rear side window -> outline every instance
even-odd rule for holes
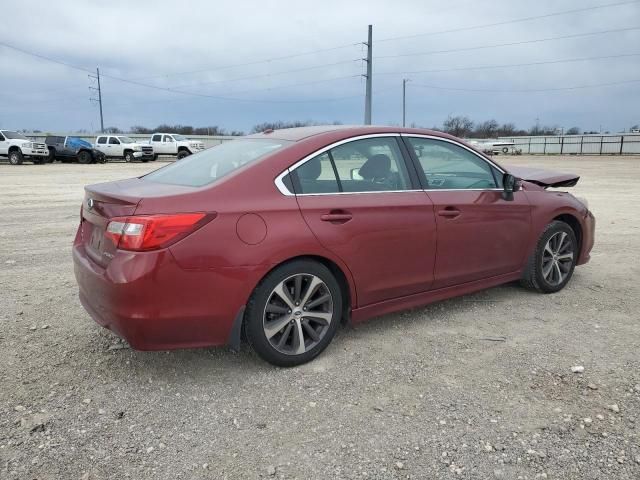
[[[303,194],[336,193],[342,192],[349,193],[356,193],[390,191],[401,191],[410,189],[410,181],[404,159],[395,137],[380,137],[353,141],[338,146],[306,162],[295,170],[296,192]]]
[[[152,141],[156,142],[160,142],[162,137],[161,135],[153,135],[152,140]]]
[[[198,187],[207,185],[244,166],[277,151],[290,144],[292,142],[276,139],[240,139],[229,141],[214,147],[192,155],[153,172],[143,177],[144,179],[161,183]]]
[[[98,144],[106,144],[106,137],[99,137],[97,141]]]

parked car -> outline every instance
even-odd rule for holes
[[[0,157],[7,157],[11,165],[21,165],[26,158],[36,164],[41,164],[46,162],[48,156],[48,152],[45,144],[38,142],[34,142],[21,133],[9,130],[0,130]]]
[[[95,148],[105,154],[107,158],[116,158],[123,159],[127,162],[131,162],[135,160],[140,160],[144,162],[152,161],[156,159],[152,146],[148,144],[142,144],[124,135],[104,135],[96,137]]]
[[[73,251],[80,300],[94,320],[127,340],[134,349],[156,350],[229,344],[238,347],[243,328],[248,342],[262,358],[276,365],[291,366],[311,360],[329,344],[341,322],[359,323],[372,317],[519,280],[525,286],[542,293],[558,292],[568,283],[576,266],[588,262],[594,241],[595,221],[584,200],[548,187],[569,187],[578,183],[578,175],[503,166],[458,139],[440,132],[419,129],[329,126],[270,131],[227,142],[138,178],[87,186]]]
[[[154,133],[151,137],[149,143],[153,147],[155,155],[169,155],[176,156],[177,159],[181,159],[187,156],[205,149],[204,143],[197,141],[191,140],[182,135],[167,133]]]
[[[47,136],[45,140],[48,149],[49,161],[54,162],[57,158],[63,162],[76,161],[81,164],[96,163],[106,163],[106,157],[103,153],[95,149],[91,143],[78,137],[66,136]]]

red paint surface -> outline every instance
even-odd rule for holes
[[[353,322],[363,321],[371,317],[478,290],[517,279],[543,228],[558,215],[573,215],[583,231],[578,265],[587,262],[593,242],[594,220],[581,203],[567,193],[546,191],[533,183],[523,182],[524,189],[514,194],[514,201],[503,200],[501,191],[422,191],[376,194],[309,196],[285,196],[276,189],[274,179],[285,169],[316,150],[340,140],[363,134],[405,132],[454,138],[437,132],[387,127],[336,128],[304,138],[300,131],[276,131],[269,136],[287,136],[297,142],[265,159],[242,168],[211,185],[199,188],[164,185],[137,178],[86,187],[86,192],[96,203],[90,212],[85,207],[72,252],[81,301],[95,321],[119,334],[136,349],[164,349],[227,344],[234,320],[260,280],[274,267],[296,256],[316,256],[334,264],[347,279]],[[116,216],[194,212],[215,213],[215,218],[195,232],[167,248],[149,252],[120,251],[100,236],[110,219]],[[337,212],[352,216],[347,222],[326,222],[320,217]],[[447,209],[460,211],[455,217],[438,214]]]

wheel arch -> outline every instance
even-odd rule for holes
[[[13,146],[10,146],[7,153],[10,153],[14,151],[22,151],[20,147],[16,145],[11,145]]]
[[[573,231],[575,236],[578,243],[578,252],[582,252],[582,247],[583,235],[582,226],[580,222],[577,217],[569,213],[565,213],[555,216],[552,221],[560,221],[565,223],[569,225]]]

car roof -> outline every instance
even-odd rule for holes
[[[454,138],[444,133],[427,129],[405,128],[401,127],[379,126],[349,125],[319,125],[317,126],[300,127],[274,130],[265,130],[264,132],[248,135],[244,138],[272,138],[296,142],[316,136],[343,133],[345,137],[384,133],[408,133],[439,136],[446,138]]]

